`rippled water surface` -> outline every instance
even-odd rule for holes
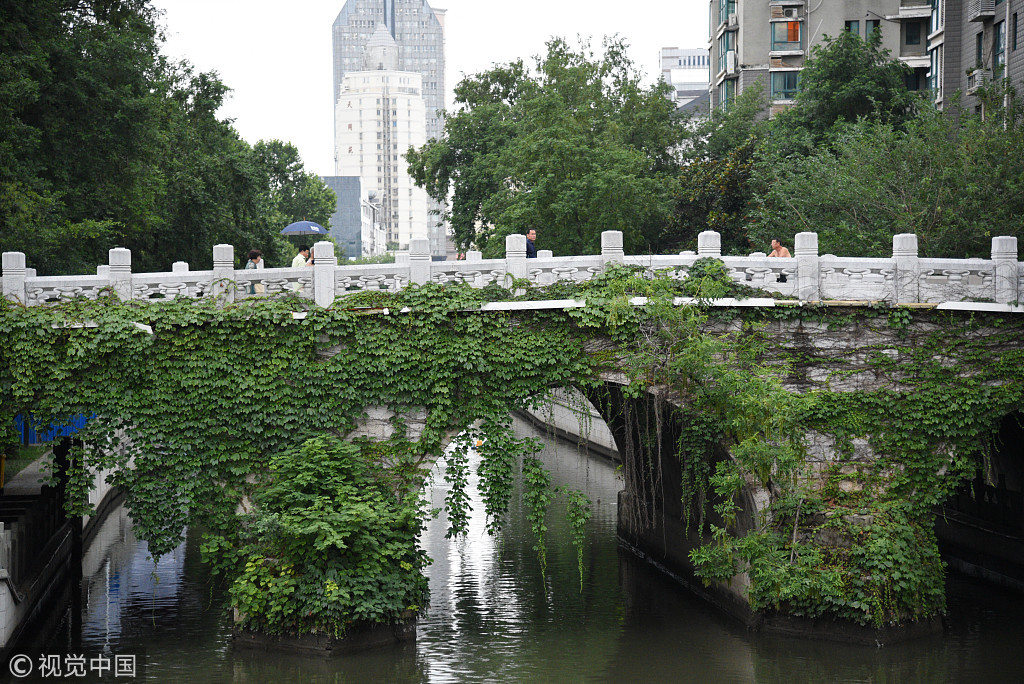
[[[429,569],[432,600],[430,611],[419,623],[416,644],[330,659],[231,648],[223,597],[211,589],[193,537],[154,566],[144,545],[134,539],[129,518],[121,510],[110,517],[84,559],[81,628],[68,615],[49,648],[136,653],[145,660],[145,681],[269,683],[334,682],[1024,682],[1024,598],[956,576],[950,578],[950,612],[946,633],[880,649],[754,634],[705,605],[682,588],[617,547],[615,539],[617,474],[607,461],[586,458],[575,445],[555,441],[537,431],[546,442],[543,458],[553,472],[554,484],[568,484],[586,490],[594,502],[584,559],[584,581],[581,589],[576,557],[558,504],[549,516],[547,582],[543,581],[522,503],[516,503],[502,537],[488,537],[482,510],[474,511],[467,539],[445,540],[446,520],[432,520],[422,542],[435,563]],[[430,492],[435,506],[444,501],[444,488],[436,485]],[[517,431],[531,434],[534,428],[517,422]]]

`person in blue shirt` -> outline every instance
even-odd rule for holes
[[[527,234],[526,251],[526,258],[537,258],[537,252],[535,244],[536,236],[536,229],[530,229]]]

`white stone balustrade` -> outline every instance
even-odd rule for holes
[[[314,266],[297,268],[235,269],[234,249],[229,245],[215,245],[213,271],[190,271],[185,262],[176,262],[169,273],[132,273],[130,250],[120,248],[109,250],[109,264],[98,266],[96,275],[66,276],[36,276],[21,252],[5,252],[2,256],[2,294],[7,300],[35,306],[75,296],[95,297],[108,290],[122,299],[168,299],[176,297],[214,297],[223,302],[286,293],[313,300],[320,306],[329,306],[338,298],[361,291],[397,291],[412,283],[464,283],[477,288],[493,283],[509,288],[513,279],[526,279],[540,286],[561,281],[586,281],[615,264],[639,266],[648,274],[664,273],[683,280],[696,259],[707,257],[721,259],[735,281],[775,293],[777,298],[810,302],[827,300],[886,301],[895,304],[911,303],[988,302],[1004,306],[1024,299],[1024,264],[1018,260],[1016,237],[993,237],[991,259],[935,259],[919,257],[915,234],[894,235],[892,258],[841,257],[818,253],[818,235],[807,232],[796,235],[793,258],[772,258],[760,253],[747,256],[721,256],[721,235],[709,230],[698,235],[698,251],[672,255],[625,255],[620,231],[602,232],[602,254],[554,257],[549,250],[539,250],[538,258],[526,260],[525,235],[507,235],[505,259],[483,259],[480,252],[468,251],[465,260],[432,262],[426,240],[413,240],[410,252],[397,254],[395,264],[339,265],[331,242],[318,242],[313,248]]]

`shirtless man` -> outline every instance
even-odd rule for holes
[[[771,242],[772,251],[766,256],[771,257],[791,257],[789,250],[785,247],[776,239],[772,239]]]

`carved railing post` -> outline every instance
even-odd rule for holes
[[[465,253],[466,256],[465,259],[468,262],[478,262],[482,261],[482,252],[477,250],[470,250]]]
[[[26,257],[24,253],[18,252],[2,252],[3,297],[7,300],[23,304],[27,303],[26,278]]]
[[[133,297],[131,262],[131,251],[126,248],[113,248],[108,251],[109,273],[109,281],[113,290],[122,301],[130,301]]]
[[[539,259],[552,258],[553,256],[553,250],[537,250],[537,256]]]
[[[528,270],[526,260],[526,236],[521,234],[511,234],[506,237],[506,262],[505,266],[506,276],[516,279],[526,278],[528,274]],[[510,286],[511,282],[506,282],[506,287]]]
[[[188,262],[180,261],[172,263],[172,272],[189,272],[189,266]]]
[[[818,246],[818,235],[814,232],[802,232],[795,235],[794,253],[797,263],[797,297],[803,301],[820,301],[820,270]]]
[[[1017,237],[1002,236],[992,238],[991,258],[993,262],[994,286],[994,300],[998,303],[1006,303],[1019,301],[1018,283],[1019,279],[1017,253]]]
[[[234,302],[235,296],[235,283],[234,252],[233,245],[225,244],[219,244],[213,246],[213,286],[211,294],[217,298],[219,302],[226,303]]]
[[[722,256],[721,251],[721,235],[715,231],[704,231],[698,234],[698,248],[697,253],[699,257],[710,257],[719,258]]]
[[[326,308],[333,304],[336,294],[335,289],[336,279],[335,274],[338,262],[334,249],[334,244],[327,241],[321,241],[314,244],[313,249],[313,288],[314,300],[318,306]]]
[[[601,250],[602,262],[606,270],[609,264],[622,264],[624,260],[623,239],[623,235],[621,231],[602,231],[601,236]]]
[[[916,234],[898,234],[893,236],[893,259],[895,267],[895,291],[896,303],[914,303],[920,301],[920,267],[918,253],[918,243]]]
[[[431,278],[431,257],[429,247],[429,240],[426,238],[415,238],[410,241],[409,261],[410,267],[410,282],[421,285],[430,282]]]

